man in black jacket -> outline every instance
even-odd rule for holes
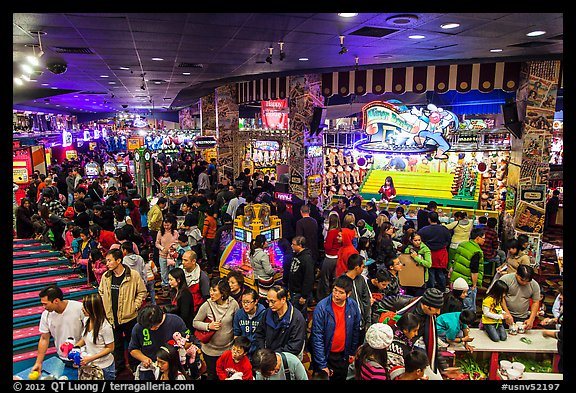
[[[357,196],[352,199],[352,205],[348,210],[349,213],[353,213],[355,218],[355,224],[357,224],[360,219],[362,219],[366,222],[368,222],[371,218],[366,211],[362,208],[361,203],[362,201],[360,197]]]
[[[291,302],[302,314],[305,320],[307,320],[307,309],[312,299],[314,278],[315,278],[315,262],[309,249],[305,248],[306,240],[303,236],[295,236],[292,240],[291,246],[294,253],[290,267],[289,282],[289,288],[291,296]]]

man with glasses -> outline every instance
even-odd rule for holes
[[[279,285],[275,285],[267,292],[267,301],[270,307],[263,313],[261,322],[257,328],[255,336],[256,342],[258,348],[268,348],[277,352],[289,352],[295,355],[301,360],[303,355],[307,326],[303,316],[288,300],[288,294],[287,290]]]
[[[484,255],[481,247],[485,241],[485,232],[483,228],[473,228],[468,241],[461,242],[456,249],[453,264],[453,269],[449,279],[453,282],[461,276],[466,281],[469,286],[468,294],[463,301],[463,309],[467,309],[476,312],[476,305],[477,285],[482,285],[484,268]]]
[[[314,310],[311,336],[312,356],[316,371],[322,370],[326,372],[330,380],[346,380],[348,365],[353,359],[359,345],[361,316],[357,302],[350,297],[353,287],[352,279],[345,274],[336,278],[333,285],[332,293],[317,304]]]
[[[135,375],[135,379],[144,380],[154,380],[154,366],[153,364],[156,360],[156,354],[160,347],[172,339],[175,332],[180,332],[184,338],[191,333],[181,317],[175,314],[168,314],[164,313],[159,305],[147,305],[138,313],[137,322],[132,331],[131,339],[128,348],[130,355],[141,362]],[[192,343],[186,342],[185,348],[189,347]]]
[[[244,336],[250,339],[251,345],[248,351],[247,355],[250,359],[258,347],[255,338],[257,328],[261,322],[262,316],[266,310],[264,306],[258,302],[258,294],[253,288],[246,288],[241,298],[241,308],[235,313],[233,321],[233,327],[234,339],[240,336]]]
[[[520,265],[515,273],[507,273],[499,279],[506,283],[509,289],[505,297],[506,302],[503,304],[503,308],[506,313],[511,315],[514,323],[519,322],[524,322],[526,330],[532,329],[539,310],[541,294],[539,284],[533,279],[534,271],[532,267],[527,265]],[[530,299],[533,301],[530,306]]]

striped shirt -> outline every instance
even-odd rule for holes
[[[367,360],[361,367],[361,371],[360,376],[362,380],[387,380],[387,374],[386,369],[376,362],[371,360]]]

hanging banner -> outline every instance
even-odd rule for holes
[[[273,100],[261,101],[261,109],[262,127],[265,129],[279,129],[284,130],[288,129],[288,113],[289,115],[288,100],[286,99],[279,99],[277,100]]]

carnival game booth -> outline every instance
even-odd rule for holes
[[[31,176],[34,170],[39,170],[41,174],[47,174],[47,168],[45,150],[43,145],[35,146],[22,146],[19,141],[14,141],[13,148],[13,182],[19,186],[19,190],[15,192],[16,197],[16,201],[19,205],[21,199],[25,196],[26,189],[30,184],[31,180]]]
[[[365,199],[381,200],[380,188],[391,178],[397,196],[392,200],[425,205],[432,199],[444,207],[488,211],[497,211],[503,209],[506,193],[507,167],[510,156],[510,135],[506,129],[496,127],[496,115],[459,117],[452,112],[429,104],[425,107],[396,105],[390,102],[372,101],[362,108],[362,128],[353,132],[357,134],[346,146],[325,146],[325,187],[328,191],[328,197],[358,193]]]
[[[225,277],[232,270],[237,271],[243,274],[245,278],[245,285],[257,290],[257,283],[254,277],[249,257],[251,241],[260,234],[264,235],[268,242],[268,251],[271,264],[275,271],[274,280],[278,281],[282,279],[283,270],[282,266],[283,258],[283,254],[278,245],[278,240],[282,237],[281,228],[281,220],[276,216],[270,216],[270,207],[266,204],[248,204],[245,208],[245,215],[236,217],[234,221],[233,228],[234,238],[222,254],[219,267],[220,276]]]

